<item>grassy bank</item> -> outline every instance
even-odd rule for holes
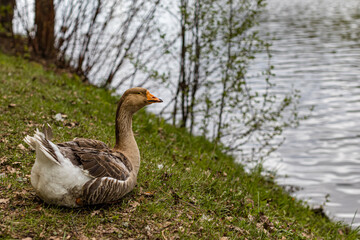
[[[114,117],[117,99],[107,91],[84,85],[75,78],[44,71],[40,65],[17,58],[0,54],[0,192],[0,238],[9,239],[19,239],[28,237],[36,239],[84,239],[88,238],[105,239],[147,239],[221,239],[355,239],[359,237],[356,232],[341,224],[329,221],[326,217],[321,216],[288,195],[269,178],[262,177],[257,173],[249,175],[244,172],[242,167],[234,163],[232,158],[221,153],[210,143],[199,137],[191,137],[184,131],[173,127],[151,114],[142,111],[135,115],[133,127],[142,157],[137,187],[117,204],[71,209],[53,206],[45,204],[36,197],[30,183],[30,173],[35,155],[23,141],[24,135],[31,134],[46,121],[54,128],[54,142],[68,141],[76,137],[94,138],[114,145]],[[62,113],[63,121],[56,121],[54,115]],[[151,92],[161,98],[161,94],[150,88]]]

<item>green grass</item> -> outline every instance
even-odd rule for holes
[[[232,239],[358,239],[358,232],[340,223],[333,222],[315,213],[301,202],[293,199],[269,177],[262,177],[259,171],[249,174],[229,156],[223,154],[210,143],[201,137],[192,137],[185,131],[167,124],[152,114],[141,111],[135,116],[133,127],[142,157],[141,167],[136,188],[116,204],[70,209],[45,204],[37,198],[30,184],[30,172],[36,154],[22,141],[25,135],[32,134],[36,128],[47,122],[53,127],[55,142],[67,141],[77,137],[98,139],[112,145],[114,144],[114,117],[117,99],[105,90],[82,84],[80,80],[66,74],[61,75],[45,70],[38,64],[29,62],[21,58],[11,57],[0,53],[0,192],[0,237],[4,239],[18,239],[29,237],[36,239],[47,239],[51,237],[61,239],[84,239],[88,238],[105,239],[158,239],[218,239],[225,237]],[[54,117],[57,113],[66,114],[64,122],[56,121]],[[154,88],[149,90],[161,98]]]

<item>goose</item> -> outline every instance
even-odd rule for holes
[[[52,204],[69,207],[80,207],[82,206],[116,202],[135,187],[137,176],[140,166],[140,154],[132,129],[132,115],[145,106],[150,104],[163,102],[161,99],[154,96],[145,88],[136,87],[127,90],[120,99],[117,107],[115,125],[115,130],[116,142],[114,148],[110,148],[104,143],[97,140],[81,138],[76,138],[72,141],[65,142],[56,144],[51,141],[52,135],[52,131],[50,126],[43,127],[43,131],[36,130],[34,136],[27,136],[23,139],[32,149],[36,151],[36,159],[31,171],[31,183],[34,188],[37,195],[47,203]]]

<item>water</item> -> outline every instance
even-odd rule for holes
[[[268,0],[267,10],[263,13],[259,30],[261,35],[272,40],[272,63],[275,67],[273,80],[280,89],[286,90],[293,86],[301,91],[300,111],[306,111],[311,106],[316,106],[310,118],[302,122],[299,128],[288,130],[285,134],[286,140],[284,144],[279,150],[266,164],[268,168],[276,169],[279,175],[278,182],[283,185],[295,185],[303,188],[294,194],[296,197],[307,200],[310,205],[317,206],[325,203],[326,214],[337,220],[343,220],[353,226],[360,226],[360,213],[355,215],[356,211],[360,210],[360,37],[360,0],[294,0],[290,1],[276,0]],[[256,62],[261,68],[261,61],[265,60],[260,55]]]

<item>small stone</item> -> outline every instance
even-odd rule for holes
[[[55,115],[54,118],[56,121],[64,121],[64,120],[61,113],[59,113]]]

